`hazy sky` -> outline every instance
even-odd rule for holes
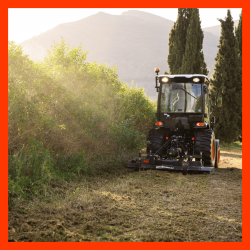
[[[20,43],[26,40],[42,33],[60,24],[79,20],[91,15],[95,14],[101,11],[104,12],[115,15],[119,15],[123,12],[132,9],[122,8],[115,8],[111,9],[105,8],[102,9],[94,8],[28,8],[8,8],[8,40],[14,40],[16,43]],[[224,18],[227,13],[227,8],[199,8],[200,14],[201,24],[202,28],[220,25],[220,23],[216,18]],[[140,8],[134,10],[139,10],[151,13],[165,18],[176,22],[177,16],[177,8],[173,9],[169,8]],[[241,12],[241,8],[230,8],[234,20],[238,20]]]

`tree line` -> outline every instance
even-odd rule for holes
[[[234,31],[234,24],[230,10],[228,8],[227,15],[224,20],[218,19],[221,24],[221,33],[217,55],[215,59],[214,73],[210,79],[210,85],[209,87],[211,104],[213,108],[213,114],[216,119],[215,129],[216,137],[226,143],[230,143],[237,139],[242,133],[242,14],[241,12],[238,25]],[[209,71],[204,60],[204,55],[202,50],[204,34],[201,28],[201,23],[198,8],[179,8],[177,20],[171,30],[169,37],[169,53],[167,61],[169,65],[170,74],[202,74],[207,75]],[[216,98],[218,101],[214,102]]]

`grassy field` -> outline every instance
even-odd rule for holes
[[[222,147],[220,168],[212,175],[208,174],[189,174],[185,176],[178,172],[156,171],[147,171],[135,172],[122,166],[118,169],[109,168],[109,171],[96,173],[80,179],[76,182],[62,182],[52,187],[53,191],[49,193],[47,197],[27,202],[19,200],[15,200],[9,211],[9,241],[84,241],[152,242],[225,242],[242,241],[242,184],[241,147]]]

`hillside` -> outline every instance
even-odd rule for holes
[[[151,99],[156,99],[156,94],[154,86],[154,67],[161,67],[161,72],[168,71],[168,66],[167,62],[169,33],[174,23],[173,21],[142,11],[131,10],[125,12],[120,15],[112,15],[102,12],[74,22],[61,24],[46,32],[21,43],[24,52],[28,54],[32,60],[42,60],[46,54],[46,51],[51,48],[54,42],[60,42],[63,37],[72,46],[77,46],[81,44],[84,51],[89,51],[87,58],[88,62],[106,63],[112,67],[117,64],[119,77],[120,75],[121,80],[130,84],[132,80],[139,87],[144,87],[147,94]],[[213,27],[204,29],[204,50],[205,60],[210,70],[210,75],[212,72],[212,66],[215,62],[214,59],[217,52],[217,46],[219,42],[219,32],[220,26]]]
[[[221,31],[221,27],[222,26],[218,25],[216,26],[215,26],[204,28],[203,29],[204,32],[208,32],[218,37],[220,37]],[[235,27],[236,25],[237,27],[239,20],[235,20],[234,23]]]

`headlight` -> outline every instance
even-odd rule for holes
[[[199,82],[201,80],[198,78],[194,78],[193,81],[195,82]]]
[[[162,80],[160,81],[164,82],[168,82],[168,78],[166,77],[164,77],[160,79]]]

